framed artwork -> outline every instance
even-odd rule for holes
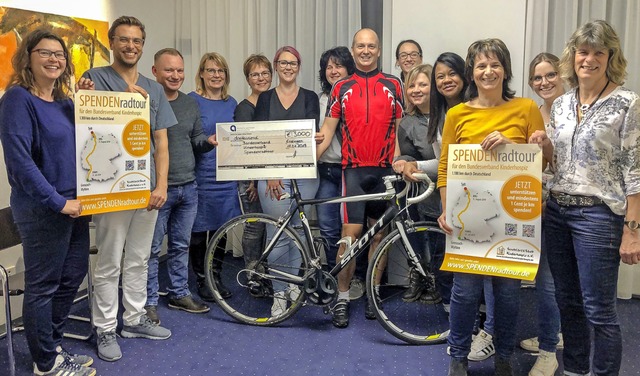
[[[54,34],[59,36],[65,41],[70,52],[70,60],[73,64],[76,82],[84,72],[90,68],[108,65],[110,61],[110,56],[108,36],[108,22],[38,12],[6,7],[0,7],[0,57],[0,96],[4,93],[5,88],[12,73],[11,58],[22,40],[29,32],[42,27],[51,29]]]

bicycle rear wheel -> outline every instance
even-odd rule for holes
[[[273,252],[263,260],[259,261],[265,246],[263,244],[255,257],[247,257],[251,250],[244,253],[242,247],[243,234],[248,226],[265,226],[265,235],[271,230],[276,230],[281,227],[275,219],[265,214],[256,213],[238,216],[225,223],[213,236],[208,245],[205,260],[205,271],[207,284],[218,304],[228,315],[241,322],[252,325],[269,326],[286,320],[301,308],[305,300],[302,285],[302,277],[306,275],[309,267],[308,253],[304,251],[305,244],[293,229],[286,227],[278,238],[279,244],[291,244],[289,252]],[[226,297],[221,292],[220,283],[232,294]],[[297,278],[298,282],[288,280],[284,273],[290,278]],[[274,305],[274,298],[278,305]]]
[[[405,342],[418,345],[442,343],[446,341],[449,327],[448,316],[442,304],[425,304],[419,300],[411,302],[404,301],[402,297],[409,286],[409,275],[413,265],[409,258],[405,245],[397,228],[382,240],[369,263],[366,286],[368,297],[372,297],[373,305],[377,320],[386,330],[397,338]],[[416,222],[410,227],[406,229],[408,234],[417,233],[428,234],[443,233],[435,224],[426,222]]]

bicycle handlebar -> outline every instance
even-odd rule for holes
[[[411,205],[421,201],[425,199],[432,194],[435,189],[435,183],[429,178],[427,174],[423,173],[413,173],[412,175],[416,178],[428,185],[428,188],[422,193],[414,197],[407,198],[407,205]],[[412,182],[406,180],[400,175],[390,175],[388,176],[384,176],[383,179],[388,192],[393,190],[393,183],[401,180],[405,180],[405,186],[403,190],[397,194],[398,199],[406,196],[411,186]]]

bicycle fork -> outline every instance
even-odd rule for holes
[[[421,275],[421,276],[426,277],[427,273],[420,262],[419,258],[413,248],[410,241],[409,241],[405,226],[404,221],[400,220],[395,221],[396,227],[402,239],[404,245],[406,249],[408,258],[413,264],[416,269]]]

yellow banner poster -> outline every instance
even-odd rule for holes
[[[453,229],[453,236],[447,236],[445,258],[441,270],[527,280],[531,281],[535,279],[540,256],[541,237],[542,173],[542,154],[538,145],[503,145],[491,151],[484,150],[478,145],[449,145],[449,152],[447,178],[446,212],[447,222]]]
[[[80,90],[75,96],[76,143],[77,167],[77,186],[78,198],[82,203],[82,215],[88,215],[147,207],[150,195],[150,158],[151,142],[149,101],[137,93],[129,93]]]

